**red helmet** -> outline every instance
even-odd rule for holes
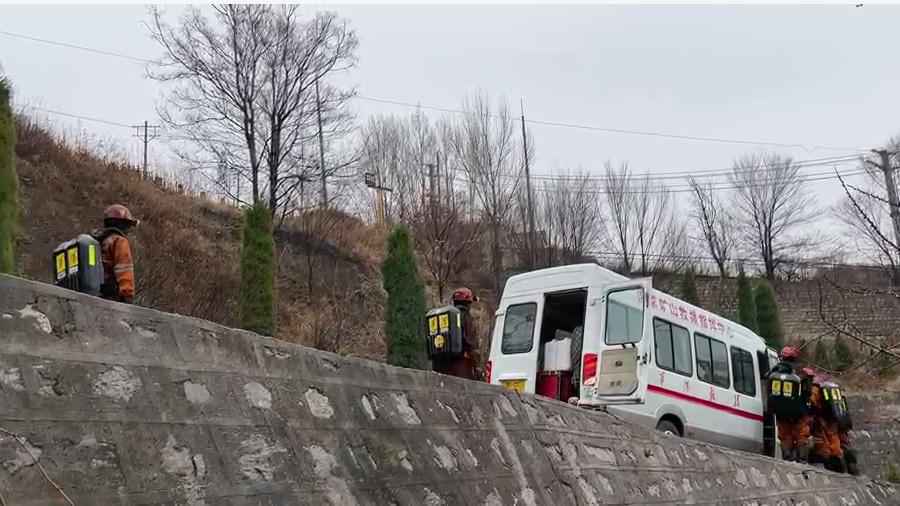
[[[113,204],[106,208],[104,212],[104,219],[116,219],[128,221],[133,225],[137,225],[139,221],[134,219],[129,209],[123,205],[119,204]]]
[[[786,346],[781,350],[780,355],[781,359],[795,359],[799,358],[800,354],[799,350],[792,346]]]
[[[474,302],[478,300],[477,298],[470,289],[465,287],[462,287],[457,289],[453,292],[452,299],[453,302],[463,302],[470,303]]]

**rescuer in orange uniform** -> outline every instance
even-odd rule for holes
[[[471,304],[478,300],[470,289],[464,287],[456,289],[452,296],[452,304],[462,313],[463,345],[463,355],[453,357],[437,358],[433,360],[432,368],[436,372],[468,379],[478,379],[477,369],[479,344],[473,319],[470,313]]]
[[[831,385],[826,377],[817,374],[813,381],[810,396],[809,404],[813,412],[812,434],[814,439],[814,455],[812,460],[824,463],[826,469],[836,472],[844,472],[843,453],[838,421],[834,415],[831,404],[833,400],[829,385]]]
[[[806,459],[805,451],[808,447],[808,439],[810,435],[810,417],[805,409],[807,393],[803,387],[803,383],[799,381],[803,374],[797,362],[800,354],[798,350],[791,346],[786,346],[781,350],[780,357],[781,361],[772,368],[769,375],[770,381],[783,375],[789,375],[795,379],[790,382],[792,386],[788,392],[786,376],[779,380],[779,388],[784,389],[777,394],[784,399],[790,399],[789,403],[784,403],[791,409],[785,409],[783,413],[775,412],[779,440],[781,444],[783,459],[791,461],[800,461]]]
[[[101,297],[108,299],[132,304],[135,292],[134,264],[131,248],[127,236],[128,231],[140,223],[132,215],[128,208],[119,204],[114,204],[106,208],[104,215],[104,228],[92,234],[101,243],[101,254],[104,271],[104,281],[101,287]]]
[[[813,427],[813,437],[816,445],[810,459],[810,463],[822,462],[834,470],[840,472],[845,471],[852,475],[859,475],[858,456],[852,444],[850,433],[853,427],[846,396],[840,386],[830,380],[828,383],[839,391],[838,406],[820,412],[818,416],[825,419],[823,427],[830,427],[836,431],[843,459],[841,467],[837,461],[829,464],[828,460],[834,452],[834,436],[818,426],[818,418],[814,418]],[[817,389],[815,402],[819,405],[825,405],[822,387],[824,375],[821,376]],[[815,371],[809,367],[802,370],[812,376],[816,376]],[[834,396],[833,389],[830,396]],[[811,397],[810,402],[814,401]]]

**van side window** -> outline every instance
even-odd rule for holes
[[[612,292],[608,294],[606,307],[605,344],[614,345],[641,342],[643,332],[644,292],[642,288],[636,287]]]
[[[659,368],[691,377],[693,370],[690,339],[690,335],[687,329],[658,318],[654,318],[654,334],[656,361]]]
[[[752,354],[744,350],[731,346],[731,356],[734,381],[734,389],[738,392],[748,396],[755,397],[756,393],[756,377],[754,373],[753,360]]]
[[[728,354],[726,345],[722,342],[696,332],[694,336],[697,367],[697,376],[701,381],[725,388],[730,388],[730,380],[728,360]]]
[[[503,354],[527,353],[533,348],[533,336],[537,306],[535,302],[515,305],[509,306],[505,312],[504,324],[501,345],[501,350]]]

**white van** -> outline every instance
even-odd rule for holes
[[[594,264],[580,264],[534,271],[509,278],[496,315],[486,381],[522,392],[538,393],[566,401],[575,396],[580,406],[605,410],[636,423],[675,434],[748,451],[763,452],[765,382],[760,381],[778,358],[761,337],[740,325],[652,288],[651,279],[630,279]],[[560,361],[556,350],[571,350],[571,360]],[[767,439],[774,440],[773,428],[767,429]]]

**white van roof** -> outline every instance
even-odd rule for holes
[[[538,292],[552,292],[556,287],[561,290],[570,289],[574,286],[601,286],[610,284],[626,282],[629,278],[592,263],[584,263],[536,270],[512,276],[507,280],[502,296],[511,297]]]

